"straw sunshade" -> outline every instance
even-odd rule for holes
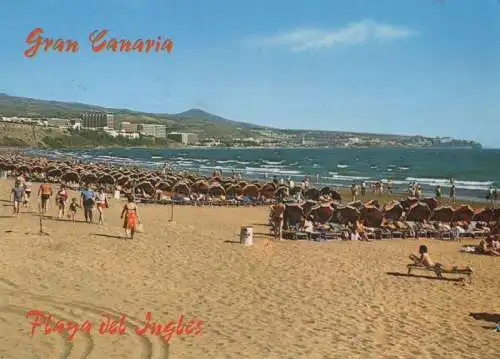
[[[472,218],[473,221],[482,221],[487,222],[491,221],[494,215],[494,211],[490,208],[482,208],[484,209],[480,209],[476,210]]]
[[[407,214],[406,219],[408,221],[415,221],[420,222],[429,219],[431,215],[431,211],[427,204],[426,204],[422,202],[417,202],[411,206]]]
[[[454,210],[454,214],[453,219],[455,221],[471,221],[474,215],[474,210],[468,205],[461,205],[460,207]]]
[[[285,213],[284,217],[286,218],[288,223],[292,225],[299,223],[301,220],[305,215],[302,206],[296,203],[285,204]]]
[[[445,222],[450,222],[453,220],[454,214],[454,209],[449,206],[442,206],[444,207],[439,207],[434,209],[433,214],[432,212],[431,220]]]
[[[381,225],[383,221],[384,217],[384,216],[383,212],[379,210],[376,206],[365,206],[360,209],[360,218],[363,219],[366,224],[367,225],[371,227],[377,227]]]
[[[213,196],[217,196],[219,197],[226,194],[226,192],[223,186],[217,183],[210,186],[208,190],[208,193]]]
[[[395,201],[385,206],[384,211],[384,217],[389,220],[397,221],[400,220],[403,214],[404,210],[403,206],[397,201]]]
[[[314,218],[315,221],[322,223],[327,223],[332,217],[334,213],[334,209],[332,207],[329,203],[324,203],[319,205],[312,208],[311,210],[311,214]]]

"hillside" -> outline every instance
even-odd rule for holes
[[[126,121],[134,123],[151,123],[164,124],[168,127],[168,131],[190,132],[198,134],[201,139],[208,138],[220,138],[225,145],[235,145],[239,146],[256,145],[296,147],[310,146],[325,147],[453,147],[480,148],[480,144],[476,142],[458,139],[445,139],[386,134],[376,134],[344,132],[279,129],[268,128],[244,122],[229,120],[204,111],[200,109],[191,109],[182,113],[172,114],[147,113],[126,109],[106,108],[99,106],[70,102],[50,101],[0,94],[0,116],[10,117],[15,116],[37,118],[78,118],[83,111],[103,111],[114,114],[119,121]]]

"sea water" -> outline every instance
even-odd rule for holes
[[[234,172],[239,173],[244,177],[262,180],[270,179],[274,176],[299,182],[307,175],[311,183],[318,186],[349,187],[353,182],[392,181],[395,192],[406,192],[410,181],[415,181],[421,184],[426,195],[433,195],[436,184],[441,186],[445,197],[450,185],[450,178],[454,179],[458,198],[484,199],[490,186],[500,186],[500,150],[478,149],[348,149],[244,149],[198,148],[174,150],[170,149],[124,148],[106,149],[43,151],[31,149],[28,153],[60,158],[69,157],[86,161],[103,162],[120,165],[130,165],[154,168],[162,168],[166,162],[172,169],[208,174],[215,169],[221,170],[225,175],[230,175]]]

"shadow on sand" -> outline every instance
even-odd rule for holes
[[[94,233],[89,234],[92,236],[97,236],[106,238],[119,239],[124,239],[124,237],[123,236],[115,235],[102,234]]]
[[[461,282],[464,280],[461,278],[447,278],[445,277],[441,279],[436,277],[437,276],[417,275],[405,273],[391,272],[386,272],[387,276],[388,275],[399,277],[407,277],[422,278],[432,280],[446,281],[453,282]]]

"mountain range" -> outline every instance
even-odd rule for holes
[[[378,139],[405,142],[410,141],[413,147],[427,137],[384,134],[375,134],[346,132],[278,129],[261,126],[245,122],[231,120],[212,114],[200,109],[192,109],[179,113],[170,114],[164,113],[150,113],[124,109],[109,108],[75,102],[50,101],[23,97],[13,96],[0,92],[0,116],[13,117],[12,116],[38,118],[78,118],[82,112],[91,111],[101,111],[114,114],[119,121],[125,121],[135,123],[148,123],[165,124],[170,131],[196,132],[201,138],[214,137],[225,139],[246,138],[260,138],[266,130],[270,130],[279,137],[289,135],[297,137],[306,136],[313,139],[322,139],[335,137],[344,138],[348,136],[357,136],[369,140]],[[473,141],[459,140],[454,140],[450,146],[480,147],[479,143]],[[432,146],[437,142],[432,138],[430,142]]]

